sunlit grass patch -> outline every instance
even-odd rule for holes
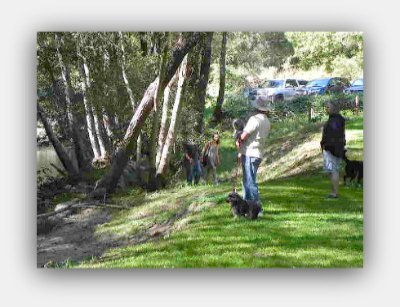
[[[228,180],[219,185],[182,186],[154,193],[135,192],[122,194],[116,197],[115,201],[129,205],[129,209],[113,213],[113,220],[97,228],[97,235],[111,235],[123,237],[129,237],[154,225],[170,220],[180,212],[187,213],[173,222],[168,233],[154,238],[143,243],[108,250],[102,257],[89,259],[73,266],[83,268],[200,268],[227,267],[239,268],[304,267],[326,268],[337,267],[363,267],[363,189],[359,187],[341,185],[339,199],[326,199],[329,192],[329,180],[326,174],[322,172],[322,160],[319,145],[321,124],[303,122],[304,127],[296,132],[292,132],[292,123],[281,124],[282,130],[270,135],[268,152],[273,158],[260,169],[259,184],[260,197],[264,210],[264,216],[254,221],[243,218],[234,219],[225,200],[232,187],[232,182]],[[362,116],[348,120],[347,138],[349,151],[361,158],[363,145]],[[234,146],[229,138],[229,132],[224,132],[221,151],[224,161],[221,168],[227,180],[233,176],[234,165],[231,160],[235,158]],[[301,172],[295,172],[296,167],[302,167]]]
[[[336,200],[329,200],[324,197],[327,183],[319,173],[303,178],[299,176],[288,180],[281,179],[263,183],[260,189],[265,211],[264,217],[255,221],[251,221],[244,218],[233,219],[228,205],[223,202],[224,192],[230,185],[221,185],[219,203],[209,203],[209,196],[202,196],[197,204],[207,204],[206,210],[200,210],[182,220],[182,224],[177,224],[175,230],[167,237],[143,244],[112,250],[105,254],[103,258],[95,261],[82,263],[80,267],[153,267],[158,268],[187,267],[349,267],[362,267],[363,237],[362,190],[351,188],[343,189],[343,198]]]

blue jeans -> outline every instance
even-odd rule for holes
[[[190,184],[192,184],[194,178],[194,184],[196,184],[197,185],[201,176],[202,172],[202,170],[201,165],[199,160],[195,160],[193,165],[187,165],[186,174],[187,178],[187,182]]]
[[[242,155],[241,158],[243,174],[243,188],[244,192],[243,197],[246,200],[252,200],[259,201],[259,194],[257,181],[256,177],[258,168],[262,160],[259,158]]]

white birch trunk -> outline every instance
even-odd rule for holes
[[[178,73],[176,73],[169,83],[164,91],[163,106],[162,111],[162,115],[159,134],[157,151],[156,160],[156,167],[157,169],[160,162],[161,156],[163,149],[167,132],[167,121],[168,117],[169,99],[170,91],[172,86],[176,81],[178,77]]]
[[[105,158],[107,154],[107,150],[106,149],[105,144],[102,137],[100,125],[98,117],[95,110],[93,108],[93,114],[95,127],[96,135],[98,136],[98,140],[99,144],[101,158]]]
[[[86,62],[86,58],[80,53],[79,42],[78,45],[78,54],[82,60],[82,67],[81,71],[85,80],[82,83],[83,98],[85,110],[89,137],[91,145],[94,155],[94,160],[102,159],[106,156],[107,152],[101,131],[99,119],[93,106],[87,99],[86,91],[91,86],[89,68]],[[105,66],[107,61],[105,56]]]
[[[97,160],[100,158],[101,154],[98,139],[96,132],[92,107],[90,103],[87,98],[87,89],[90,88],[90,74],[89,69],[86,62],[86,59],[81,52],[80,48],[80,44],[83,45],[82,35],[80,39],[77,44],[77,52],[82,61],[82,66],[80,72],[84,79],[81,85],[82,90],[83,94],[83,100],[88,133],[91,146],[94,156],[93,160]]]
[[[112,141],[114,137],[114,135],[111,126],[111,119],[104,111],[103,120],[104,126],[106,130],[107,135],[110,139]]]
[[[167,37],[167,41],[164,46],[163,53],[160,65],[159,80],[156,94],[154,102],[154,108],[153,121],[151,137],[150,142],[150,158],[149,156],[150,163],[156,169],[158,165],[157,160],[157,149],[159,132],[160,126],[159,110],[159,106],[160,96],[164,93],[162,93],[164,89],[161,84],[160,80],[164,78],[166,68],[166,64],[168,55],[168,48],[169,44]]]
[[[133,112],[134,112],[135,108],[136,108],[136,104],[134,100],[133,93],[130,87],[130,85],[128,79],[126,75],[126,65],[125,52],[123,42],[123,35],[121,31],[119,33],[120,44],[121,54],[121,68],[123,80],[131,103]],[[142,145],[140,133],[137,139],[136,151],[136,155],[137,153],[136,159],[138,163],[139,164],[141,157],[141,149]]]
[[[83,100],[85,109],[87,125],[89,137],[91,145],[94,155],[94,160],[98,160],[99,159],[101,155],[100,150],[96,141],[96,132],[93,113],[91,115],[91,110],[87,101],[85,94],[84,93]]]
[[[123,42],[123,37],[122,32],[119,32],[120,45],[121,51],[121,67],[123,80],[129,97],[133,110],[135,109],[136,104],[134,100],[133,93],[130,87],[128,79],[126,75],[126,65],[125,52]]]
[[[136,155],[136,160],[137,164],[135,164],[139,167],[141,160],[141,149],[142,145],[141,136],[140,133],[137,138]]]
[[[92,112],[91,106],[87,98],[87,89],[90,85],[88,73],[89,71],[84,59],[82,56],[83,62],[82,72],[84,80],[81,84],[83,95],[83,100],[85,111],[88,133],[91,145],[94,155],[94,160],[98,160],[100,158],[101,154],[98,141],[97,139],[93,113]]]
[[[163,147],[162,153],[161,155],[160,162],[157,169],[157,174],[164,174],[166,171],[167,164],[169,157],[170,152],[170,148],[173,144],[175,139],[175,128],[178,115],[179,108],[181,100],[181,94],[183,85],[185,78],[187,59],[187,54],[181,64],[179,71],[178,87],[177,88],[176,95],[172,112],[170,124],[167,135],[165,143]]]

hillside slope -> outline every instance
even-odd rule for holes
[[[321,171],[322,160],[319,145],[321,123],[293,122],[275,123],[268,141],[267,158],[262,164],[259,177],[260,194],[265,212],[263,217],[255,221],[244,219],[233,219],[225,199],[232,187],[230,179],[233,173],[234,148],[228,132],[223,135],[221,177],[226,180],[219,185],[179,186],[155,193],[145,194],[134,191],[126,191],[113,197],[112,202],[120,205],[129,206],[128,210],[113,211],[111,221],[98,226],[95,232],[96,241],[117,240],[124,243],[121,247],[110,249],[103,255],[80,262],[69,261],[64,263],[65,267],[90,268],[173,267],[363,267],[363,188],[353,185],[345,187],[341,182],[340,199],[325,199],[329,189],[329,180]],[[349,119],[346,130],[350,157],[362,158],[363,140],[362,117]]]

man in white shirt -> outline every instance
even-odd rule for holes
[[[239,139],[235,142],[241,156],[241,160],[243,172],[243,187],[244,193],[243,198],[246,200],[254,200],[260,203],[257,180],[256,178],[258,169],[263,157],[263,152],[266,139],[270,131],[271,124],[266,114],[271,110],[271,106],[266,96],[259,96],[251,103],[258,113],[249,118]],[[262,210],[259,215],[262,215]]]

